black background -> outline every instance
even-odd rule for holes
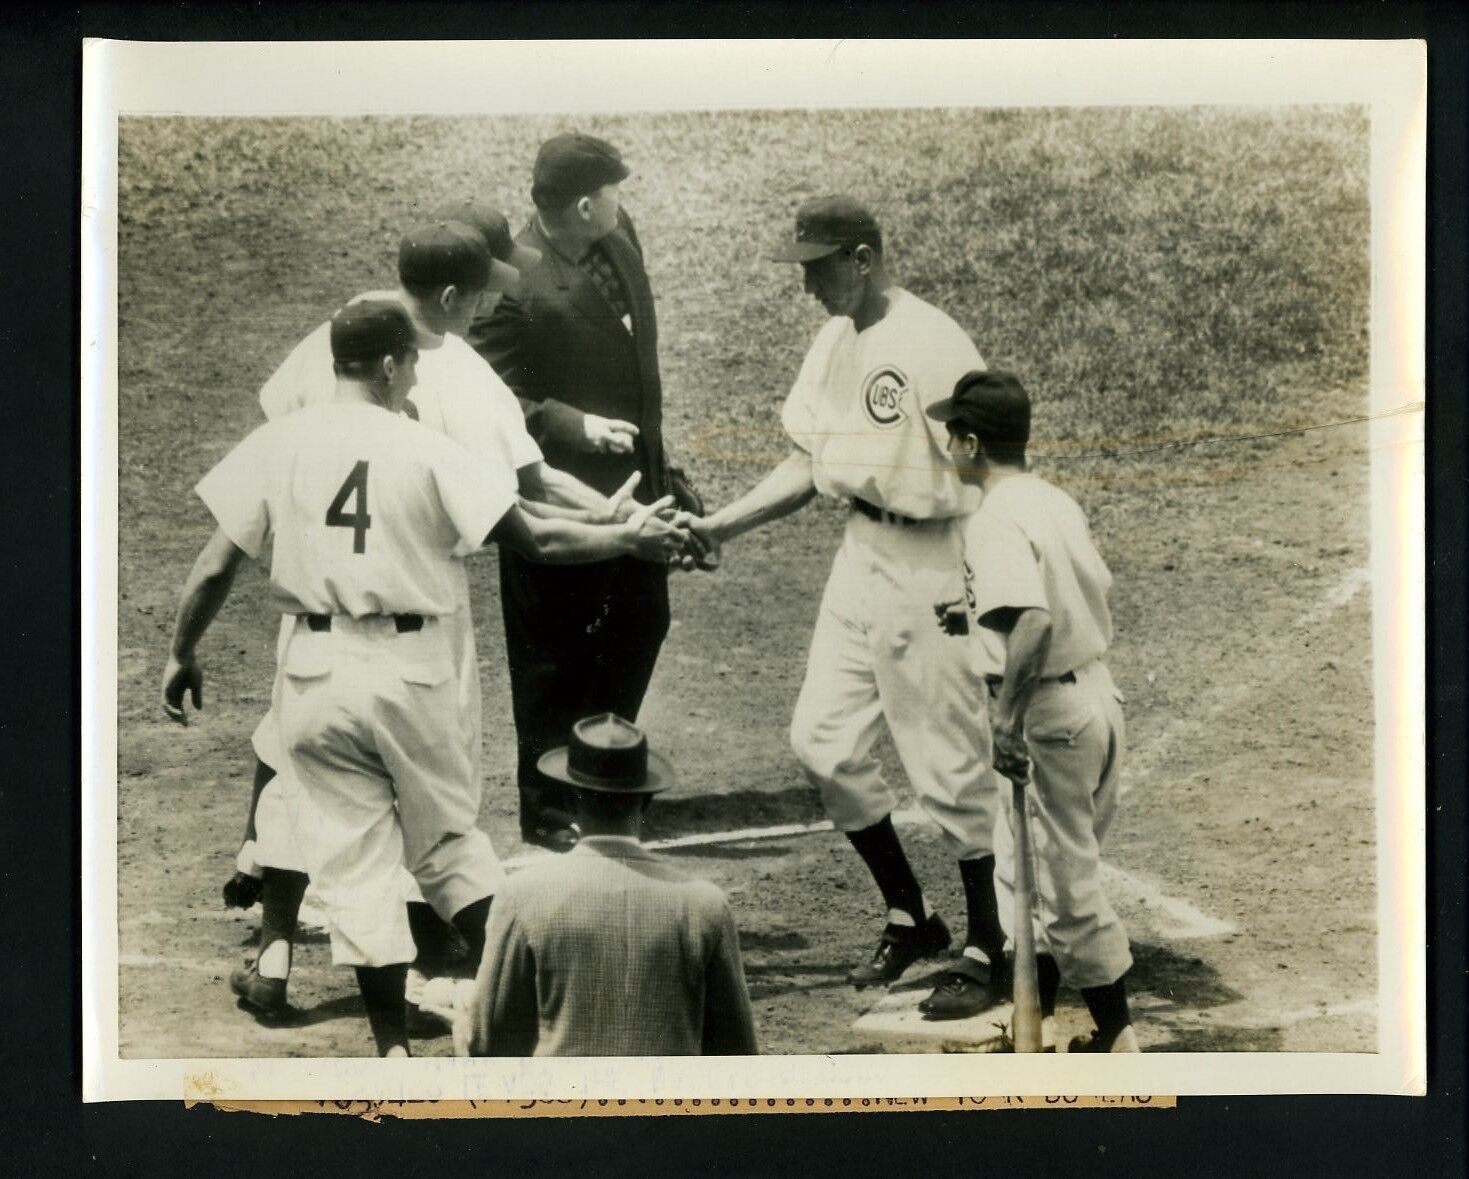
[[[279,4],[11,4],[0,9],[0,142],[5,145],[3,288],[0,561],[9,650],[0,695],[0,1049],[7,1093],[0,1122],[0,1160],[8,1171],[225,1169],[264,1177],[309,1171],[441,1171],[477,1164],[493,1171],[762,1174],[1015,1173],[1234,1173],[1248,1167],[1311,1174],[1367,1173],[1464,1174],[1465,915],[1464,564],[1466,536],[1465,400],[1466,12],[1450,3],[930,4],[779,3]],[[1429,57],[1429,741],[1430,1097],[1184,1099],[1176,1112],[933,1113],[369,1124],[342,1117],[268,1119],[166,1103],[81,1105],[80,988],[79,213],[81,42],[85,36],[165,40],[619,37],[631,30],[665,36],[1261,37],[1426,38]],[[1257,887],[1242,859],[1239,887]]]

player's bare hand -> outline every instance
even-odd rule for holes
[[[933,608],[939,628],[944,634],[952,636],[960,636],[969,634],[967,605],[963,599],[953,601],[936,603]]]
[[[627,454],[632,452],[639,430],[637,426],[627,421],[602,417],[594,414],[584,414],[583,424],[588,450],[599,453]]]
[[[684,512],[679,514],[675,521],[678,525],[687,529],[690,535],[690,542],[672,563],[677,568],[686,571],[698,570],[711,571],[719,568],[722,561],[720,546],[705,518]]]
[[[641,472],[635,472],[610,496],[608,513],[602,522],[613,523],[629,520],[639,507],[633,497],[633,493],[641,481]]]
[[[992,737],[994,764],[995,770],[1013,783],[1026,782],[1030,775],[1030,762],[1024,737],[1018,726],[1000,720],[994,727]]]
[[[688,529],[678,526],[663,514],[673,504],[673,497],[666,497],[637,509],[623,526],[630,540],[633,554],[641,559],[661,563],[665,562],[679,553],[689,541]]]
[[[184,698],[186,692],[191,696],[195,711],[202,711],[202,672],[192,655],[181,659],[170,655],[163,674],[162,685],[162,703],[167,716],[178,724],[187,725]]]

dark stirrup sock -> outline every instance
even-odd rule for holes
[[[468,944],[470,960],[476,970],[482,958],[486,939],[486,928],[492,897],[487,896],[465,907],[455,914],[452,920],[453,925]]]
[[[256,814],[259,799],[264,789],[276,775],[276,770],[261,760],[257,755],[255,759],[252,786],[252,793],[245,827],[244,840],[248,842],[257,839]]]
[[[911,915],[916,926],[922,926],[925,920],[923,893],[896,833],[890,815],[862,830],[846,832],[848,839],[864,861],[878,886],[888,908],[902,911]]]
[[[959,861],[959,869],[966,899],[968,928],[965,946],[973,946],[983,951],[991,963],[999,961],[1003,956],[1005,937],[999,918],[998,907],[994,883],[995,856],[992,854]]]
[[[1059,967],[1055,958],[1048,953],[1038,953],[1036,957],[1040,1011],[1043,1017],[1054,1016],[1060,983]]]
[[[1130,1013],[1127,1000],[1125,977],[1105,986],[1082,988],[1081,993],[1097,1027],[1099,1038],[1102,1044],[1109,1049],[1118,1036],[1130,1023]]]
[[[409,924],[417,956],[414,964],[428,973],[439,973],[459,956],[460,950],[458,934],[452,925],[441,918],[427,902],[410,900],[406,905]]]
[[[305,873],[264,867],[261,876],[261,923],[257,972],[264,966],[263,977],[283,978],[288,976],[291,947],[294,939],[300,909],[309,878]],[[277,941],[285,941],[287,948],[285,961],[266,961],[267,950]]]
[[[407,963],[400,963],[381,967],[355,967],[356,975],[379,1056],[386,1055],[391,1048],[400,1047],[407,1051],[408,1041],[405,996]]]

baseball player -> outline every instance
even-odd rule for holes
[[[488,463],[400,412],[416,380],[417,333],[398,304],[368,299],[344,308],[331,320],[330,343],[337,384],[334,399],[260,426],[199,482],[196,489],[219,523],[185,583],[161,690],[166,713],[183,723],[185,690],[199,707],[203,679],[193,649],[226,598],[241,558],[269,559],[272,598],[292,627],[281,646],[273,699],[283,747],[317,814],[309,869],[328,911],[334,962],[354,967],[380,1055],[408,1055],[404,979],[415,953],[399,879],[405,865],[439,915],[452,922],[479,961],[491,897],[503,874],[488,837],[477,828],[477,783],[462,721],[450,623],[458,610],[463,557],[492,540],[544,561],[592,561],[630,554],[662,562],[685,545],[688,534],[657,516],[672,499],[642,509],[625,524],[602,526],[534,516],[518,507],[512,468]]]
[[[951,452],[964,484],[983,488],[982,504],[963,529],[966,559],[972,570],[973,611],[979,626],[1005,635],[1004,673],[988,675],[996,768],[1013,781],[1030,777],[1026,820],[1035,831],[1037,969],[1042,1017],[1053,1015],[1060,980],[1079,988],[1097,1026],[1091,1037],[1073,1039],[1070,1051],[1139,1052],[1130,1019],[1124,977],[1132,962],[1127,934],[1101,889],[1100,844],[1115,814],[1125,735],[1119,693],[1103,660],[1113,634],[1107,596],[1112,579],[1089,534],[1084,513],[1069,495],[1025,469],[1032,405],[1020,382],[1010,373],[975,371],[958,381],[952,398],[929,407],[929,417],[948,424]],[[979,992],[961,961],[930,998],[951,1014],[964,1014]],[[1011,859],[1001,847],[1001,887],[1009,889]]]
[[[519,264],[534,263],[534,253],[512,242],[504,216],[482,202],[466,201],[444,208],[442,215],[459,219],[431,222],[408,231],[399,245],[399,288],[360,298],[387,297],[403,305],[415,327],[420,351],[417,386],[404,409],[485,461],[514,469],[522,496],[536,500],[544,497],[610,519],[623,497],[608,500],[573,478],[545,466],[513,394],[462,337],[475,313],[515,283]],[[284,1009],[294,932],[307,881],[304,867],[313,819],[290,773],[276,771],[285,765],[271,711],[261,721],[252,739],[257,760],[247,837],[225,897],[248,906],[258,894],[262,908],[259,951],[254,962],[231,973],[230,988],[257,1012],[274,1013]],[[299,343],[261,390],[260,403],[268,419],[332,399],[335,388],[327,322]],[[467,578],[461,575],[455,585],[460,607],[448,624],[455,651],[461,715],[473,761],[475,782],[481,781],[481,704],[477,657]],[[452,951],[452,939],[409,887],[410,915],[426,973],[435,973]],[[290,621],[284,620],[282,641],[290,634]]]
[[[846,195],[806,201],[797,213],[795,239],[776,253],[776,260],[802,263],[805,287],[833,317],[816,335],[783,408],[782,422],[794,445],[788,457],[746,495],[691,528],[710,546],[799,509],[817,493],[851,501],[852,512],[825,591],[791,728],[792,747],[832,818],[867,864],[888,907],[887,923],[873,957],[848,975],[854,986],[891,982],[917,959],[945,951],[952,938],[925,899],[890,819],[896,800],[871,752],[884,717],[919,801],[957,856],[969,914],[963,954],[988,965],[996,988],[1008,986],[993,880],[993,837],[998,793],[989,765],[989,732],[972,664],[985,646],[947,643],[933,626],[932,603],[961,595],[959,523],[978,499],[959,482],[940,428],[925,415],[926,406],[949,395],[959,374],[983,364],[971,340],[947,315],[888,281],[880,227],[867,208]]]

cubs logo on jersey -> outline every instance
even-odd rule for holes
[[[905,405],[909,391],[909,381],[905,374],[895,366],[885,365],[876,369],[864,380],[862,388],[862,408],[867,419],[879,429],[893,428],[907,419],[908,415]]]

